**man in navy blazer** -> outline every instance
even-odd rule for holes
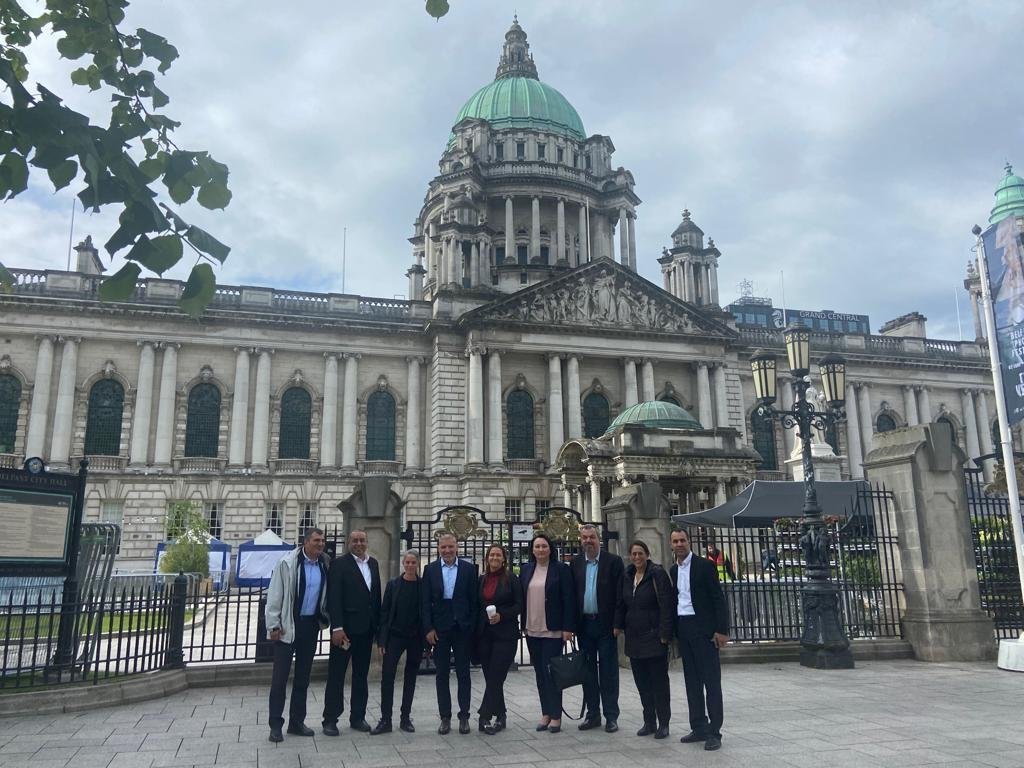
[[[473,565],[458,558],[458,540],[452,533],[443,533],[438,537],[437,544],[439,559],[428,564],[423,571],[424,587],[421,591],[421,623],[428,644],[432,646],[436,672],[436,688],[440,722],[438,733],[444,735],[450,732],[452,707],[449,679],[451,657],[454,653],[457,686],[459,731],[462,735],[470,733],[469,721],[471,692],[470,655],[478,609],[477,573]]]

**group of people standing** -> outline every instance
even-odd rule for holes
[[[715,563],[692,553],[685,530],[670,534],[674,561],[668,570],[651,560],[648,544],[638,540],[630,543],[628,565],[618,556],[601,549],[599,530],[584,524],[579,531],[581,551],[569,564],[561,562],[549,537],[539,532],[531,542],[530,559],[516,575],[501,544],[488,546],[483,573],[458,555],[457,537],[443,532],[437,539],[438,557],[421,568],[419,553],[409,550],[402,555],[402,573],[382,587],[377,560],[367,554],[368,542],[365,531],[350,531],[347,553],[328,563],[321,529],[309,529],[300,547],[278,562],[267,594],[266,625],[275,650],[270,698],[270,741],[281,741],[287,681],[294,657],[295,666],[287,733],[311,737],[315,732],[305,724],[307,688],[320,629],[330,627],[331,643],[322,725],[324,735],[339,736],[338,721],[344,710],[344,681],[351,662],[350,728],[375,735],[392,731],[394,690],[399,662],[405,656],[399,729],[415,733],[411,712],[417,674],[426,644],[433,656],[440,735],[451,733],[453,708],[449,670],[455,661],[458,732],[470,734],[471,664],[478,659],[486,686],[477,712],[479,731],[493,736],[508,725],[504,685],[524,634],[534,670],[541,712],[536,731],[560,732],[563,694],[552,677],[551,662],[576,638],[588,669],[583,685],[584,713],[578,730],[619,730],[619,638],[621,634],[642,704],[643,724],[636,735],[668,738],[671,714],[668,666],[671,645],[678,644],[687,695],[690,732],[680,740],[714,750],[720,748],[723,713],[719,651],[728,642],[729,616]],[[380,719],[372,729],[366,720],[369,666],[375,644],[382,657]]]

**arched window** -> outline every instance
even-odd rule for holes
[[[534,433],[534,402],[532,396],[525,390],[518,389],[512,391],[507,398],[506,408],[507,424],[507,454],[509,459],[535,459]]]
[[[101,379],[94,384],[89,394],[87,423],[84,448],[85,455],[102,456],[117,456],[120,452],[124,398],[124,390],[121,384],[112,379]]]
[[[185,457],[217,457],[219,433],[221,396],[217,387],[211,383],[201,383],[193,387],[188,396],[186,427]]]
[[[308,392],[301,387],[291,387],[283,393],[281,400],[278,457],[282,459],[310,459],[311,398]]]
[[[753,446],[762,459],[758,466],[759,470],[776,471],[778,467],[774,424],[770,417],[764,416],[755,411],[751,415],[751,428],[753,440]]]
[[[0,453],[13,453],[15,444],[21,395],[21,384],[17,378],[8,374],[0,375]]]
[[[380,390],[374,393],[367,399],[366,450],[366,461],[396,461],[396,407],[394,398],[389,392]]]
[[[957,428],[955,424],[946,416],[939,416],[936,420],[936,422],[942,422],[950,427],[951,441],[954,446],[958,445]]]
[[[602,393],[592,392],[585,397],[583,402],[584,436],[588,438],[596,438],[602,436],[607,430],[610,423],[610,412],[607,398]]]
[[[876,420],[876,432],[880,433],[894,430],[898,427],[895,420],[889,413],[881,413]]]

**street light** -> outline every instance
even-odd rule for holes
[[[812,433],[814,429],[823,430],[844,417],[845,385],[845,360],[836,354],[827,354],[818,363],[826,409],[819,412],[808,398],[810,361],[810,329],[794,325],[783,332],[794,392],[793,410],[776,409],[776,357],[759,349],[750,359],[759,416],[771,419],[778,418],[785,429],[795,429],[802,442],[802,462],[805,492],[799,542],[806,565],[807,582],[802,589],[803,626],[800,661],[803,666],[827,669],[846,669],[854,667],[849,641],[844,632],[840,616],[838,591],[830,578],[830,538],[817,497],[812,458]]]

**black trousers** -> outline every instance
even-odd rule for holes
[[[437,643],[434,647],[433,654],[436,670],[436,689],[439,717],[444,718],[452,718],[452,705],[450,689],[450,661],[454,654],[459,710],[458,715],[460,719],[469,718],[471,701],[470,652],[473,635],[471,630],[455,626],[450,629],[437,632]]]
[[[542,714],[553,719],[562,719],[562,691],[556,688],[550,676],[549,665],[552,658],[562,655],[564,643],[561,637],[557,638],[538,638],[527,636],[527,643],[535,673]]]
[[[480,639],[480,659],[485,682],[485,689],[478,712],[481,720],[490,720],[493,716],[505,717],[507,713],[503,687],[519,646],[518,638],[495,639],[492,632],[485,628]]]
[[[634,679],[641,701],[644,723],[650,727],[667,726],[671,718],[670,695],[670,685],[668,671],[668,655],[667,650],[659,656],[648,658],[634,658],[630,660]]]
[[[347,651],[332,644],[330,650],[323,716],[323,723],[337,723],[338,718],[344,711],[344,685],[350,660],[352,667],[352,675],[349,718],[351,723],[357,723],[365,720],[368,697],[368,675],[374,636],[370,633],[349,635],[350,647]]]
[[[587,676],[583,685],[583,695],[586,706],[586,719],[593,719],[599,717],[602,711],[606,720],[617,720],[620,712],[618,700],[619,696],[619,679],[618,646],[617,641],[612,632],[603,629],[600,621],[595,617],[584,616],[582,620],[581,631],[578,637],[580,649],[583,652],[587,667]]]
[[[681,616],[677,618],[677,635],[683,668],[691,730],[699,734],[720,736],[724,715],[721,682],[721,670],[719,652],[712,638],[701,632],[695,617]]]
[[[273,662],[272,679],[269,697],[269,726],[280,727],[284,725],[283,714],[288,679],[294,655],[295,667],[289,713],[289,721],[294,724],[303,723],[306,715],[306,701],[311,669],[320,628],[317,616],[301,617],[296,621],[294,643],[286,643],[278,641],[273,644]]]
[[[401,655],[405,653],[404,680],[400,713],[403,720],[409,718],[415,691],[417,674],[422,657],[423,642],[421,633],[417,627],[411,636],[405,637],[392,635],[388,639],[382,664],[381,693],[381,718],[388,721],[392,720],[394,692],[397,670]]]

